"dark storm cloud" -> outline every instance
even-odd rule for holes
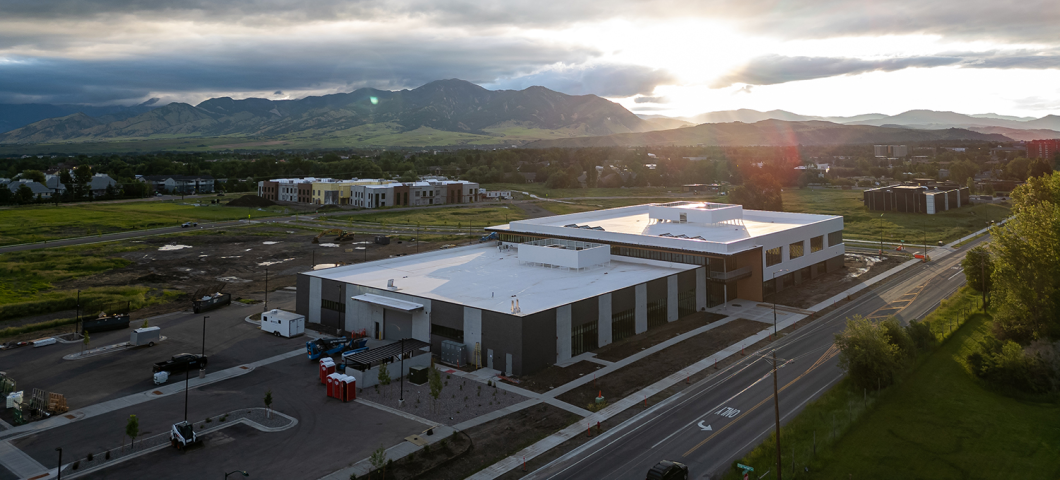
[[[666,71],[633,65],[600,64],[602,65],[581,65],[555,68],[532,74],[493,83],[491,87],[506,89],[521,89],[538,85],[572,95],[594,94],[609,97],[623,97],[651,93],[657,85],[673,82],[673,76]]]
[[[187,53],[101,60],[46,59],[21,57],[0,65],[0,102],[95,103],[139,101],[152,92],[189,95],[200,91],[203,97],[219,92],[285,92],[328,89],[346,91],[365,86],[388,89],[412,88],[441,78],[460,78],[481,84],[560,60],[576,63],[587,61],[595,52],[539,44],[516,38],[496,38],[486,42],[471,40],[429,41],[411,34],[404,38],[385,42],[343,43],[276,42],[201,48]]]
[[[751,34],[765,34],[782,38],[816,38],[918,33],[935,34],[981,40],[1055,42],[1060,13],[1054,0],[1025,0],[1018,2],[999,2],[956,0],[897,0],[870,2],[859,0],[826,0],[791,2],[771,0],[710,0],[694,2],[674,0],[614,0],[603,6],[598,0],[569,0],[562,2],[542,2],[538,0],[508,0],[503,2],[480,0],[364,0],[342,1],[314,0],[230,0],[222,1],[192,0],[151,1],[143,0],[43,0],[6,2],[3,16],[15,20],[76,20],[131,16],[150,18],[259,25],[296,24],[314,21],[392,19],[398,17],[420,18],[451,26],[512,26],[546,28],[618,18],[642,22],[664,19],[711,18],[742,29]]]
[[[788,82],[878,71],[894,71],[908,68],[945,66],[959,63],[963,60],[958,57],[917,57],[881,60],[866,60],[851,58],[809,57],[792,57],[777,55],[765,55],[753,59],[744,66],[717,79],[710,84],[710,88],[722,88],[738,83],[754,85],[770,85]]]

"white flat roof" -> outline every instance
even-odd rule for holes
[[[488,230],[505,231],[577,238],[600,243],[621,243],[723,254],[731,254],[750,249],[762,244],[760,237],[819,223],[834,222],[837,230],[842,230],[842,216],[750,210],[743,210],[741,220],[717,224],[661,222],[649,216],[649,209],[653,204],[640,205],[516,221],[506,225],[492,227]],[[568,227],[567,225],[578,225],[589,228]],[[684,209],[688,206],[676,206],[672,208]],[[674,238],[682,235],[688,238]]]
[[[510,314],[512,301],[517,299],[523,316],[696,268],[692,265],[642,260],[626,261],[613,260],[608,264],[580,271],[520,264],[515,249],[502,250],[490,243],[413,255],[304,273],[306,275],[386,290],[388,280],[393,278],[398,293]]]

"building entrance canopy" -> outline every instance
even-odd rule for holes
[[[418,310],[423,309],[424,305],[374,294],[364,294],[352,297],[353,300],[359,301],[375,305],[381,306],[385,308],[407,312],[412,312]]]

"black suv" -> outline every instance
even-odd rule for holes
[[[651,468],[647,474],[647,480],[688,480],[688,467],[683,464],[671,461],[663,460]]]

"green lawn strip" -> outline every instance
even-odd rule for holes
[[[844,236],[850,238],[879,241],[882,233],[884,242],[897,242],[902,240],[911,244],[922,244],[926,240],[929,245],[937,245],[938,240],[949,243],[988,226],[989,221],[997,222],[1010,216],[1010,209],[1007,205],[991,204],[979,204],[930,215],[922,214],[869,211],[862,203],[863,194],[862,190],[816,189],[806,189],[788,188],[783,191],[784,211],[844,216]]]
[[[327,221],[339,224],[349,223],[351,229],[360,223],[387,224],[448,226],[466,228],[470,223],[476,231],[481,231],[482,227],[497,225],[525,218],[525,213],[519,208],[500,206],[489,206],[487,207],[465,207],[431,208],[388,212],[384,210],[377,213],[345,216],[341,215],[327,216]]]
[[[509,190],[513,192],[527,192],[541,197],[554,198],[602,197],[645,197],[663,195],[670,193],[682,193],[682,187],[643,187],[621,188],[584,188],[562,189],[552,189],[545,186],[544,182],[539,183],[519,184],[511,184],[501,183],[480,185],[488,191],[500,191]]]
[[[537,205],[544,209],[556,214],[568,214],[596,210],[614,208],[651,203],[662,203],[674,201],[674,198],[642,197],[628,197],[630,198],[612,199],[597,199],[572,201],[568,203],[547,201],[536,202]],[[696,201],[711,201],[711,200],[703,198],[697,198]]]
[[[204,222],[269,217],[283,214],[283,207],[272,207],[263,210],[205,204],[198,206],[189,202],[171,201],[152,201],[96,204],[92,203],[32,206],[6,209],[0,215],[0,245],[18,244],[135,230],[176,226],[187,221]]]
[[[846,378],[817,400],[811,403],[781,430],[783,474],[790,476],[793,445],[797,475],[802,478],[992,478],[1057,478],[1060,474],[1060,408],[1055,404],[1026,402],[1003,396],[988,388],[972,375],[964,360],[989,330],[990,315],[975,313],[936,350],[922,357],[917,366],[897,385],[876,394],[854,391]],[[975,293],[964,290],[927,318],[937,335],[950,335],[946,322],[962,311],[974,310]],[[768,470],[775,470],[775,438],[771,437],[738,462],[755,468],[756,476]],[[735,467],[726,476],[731,479],[743,478]],[[812,452],[816,433],[816,457]],[[833,418],[835,423],[835,441],[832,436]]]

